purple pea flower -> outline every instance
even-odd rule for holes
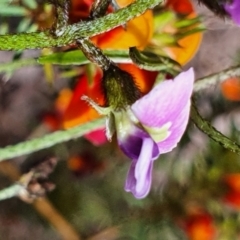
[[[149,93],[138,100],[125,111],[114,112],[118,143],[123,152],[132,160],[125,184],[125,190],[132,193],[138,199],[144,198],[149,192],[151,187],[153,162],[160,155],[168,152],[175,148],[177,144],[180,140],[186,128],[188,122],[190,110],[190,98],[193,90],[194,76],[193,68],[188,70],[188,71],[180,73],[175,79],[161,82],[154,87]]]
[[[234,22],[238,25],[240,25],[240,0],[233,0],[232,3],[226,4],[225,3],[224,7],[226,11],[230,16]]]
[[[166,80],[157,84],[149,93],[138,100],[133,104],[122,109],[115,109],[111,106],[107,107],[102,107],[86,96],[81,97],[86,101],[101,114],[107,116],[106,121],[106,136],[110,141],[116,130],[118,143],[123,152],[132,160],[125,184],[125,190],[132,193],[138,199],[144,198],[149,192],[151,187],[153,162],[162,154],[169,152],[174,148],[180,140],[186,128],[188,122],[190,110],[190,100],[193,89],[194,77],[193,68],[181,73],[172,80]]]

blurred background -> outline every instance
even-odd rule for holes
[[[184,239],[202,240],[221,239],[225,240],[240,239],[240,163],[238,155],[231,153],[210,139],[189,122],[187,131],[176,149],[170,153],[161,156],[154,164],[153,182],[150,194],[144,200],[137,200],[123,188],[130,161],[119,149],[115,139],[111,142],[95,143],[84,138],[70,141],[36,153],[0,163],[0,187],[3,189],[19,179],[21,175],[45,162],[44,171],[51,172],[47,182],[41,182],[42,191],[40,191],[42,198],[36,201],[24,197],[5,200],[0,202],[0,239],[12,240],[85,239],[99,240],[122,239],[161,239],[165,240]],[[71,89],[86,69],[78,66],[68,67],[52,65],[33,66],[29,64],[13,71],[13,69],[1,70],[0,81],[0,146],[3,147],[45,134],[57,128],[55,106],[63,105],[67,94],[67,89]],[[240,37],[240,29],[229,20],[219,19],[203,6],[193,2],[194,8],[206,27],[200,47],[193,58],[183,68],[194,67],[197,79],[222,70],[239,63]],[[240,83],[238,79],[226,79],[229,84],[214,86],[196,94],[195,98],[200,111],[217,129],[239,143],[240,123],[239,119]],[[42,30],[52,24],[53,18],[51,5],[33,1],[16,1],[13,5],[36,10],[27,15],[22,14],[22,8],[0,10],[0,33]],[[0,51],[0,66],[16,60],[34,58],[42,54],[48,54],[48,50],[27,50],[22,52],[14,52]],[[33,183],[33,188],[38,184]]]

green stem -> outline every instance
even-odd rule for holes
[[[11,62],[1,63],[0,66],[0,73],[9,73],[13,72],[18,69],[24,67],[48,63],[52,64],[65,65],[81,65],[86,64],[90,62],[83,54],[82,52],[78,50],[73,51],[56,53],[49,55],[42,56],[37,59],[32,58],[16,60]],[[128,63],[132,62],[129,57],[128,52],[127,50],[106,50],[102,52],[108,56],[111,60],[117,63]]]
[[[0,191],[0,201],[3,200],[8,199],[13,197],[18,196],[21,191],[25,190],[24,186],[23,186],[19,184],[15,184],[11,186],[4,189]]]
[[[209,75],[209,76],[201,78],[196,81],[194,85],[194,92],[198,92],[202,90],[206,89],[212,86],[222,82],[227,79],[231,77],[238,76],[240,76],[240,67],[239,65],[237,66],[231,67],[227,69],[217,73]]]
[[[101,69],[106,70],[107,70],[112,62],[111,61],[107,56],[103,54],[102,50],[93,44],[89,39],[84,38],[82,39],[78,39],[76,42],[78,46],[79,47],[86,57],[88,59],[93,63],[97,64]]]
[[[36,59],[32,59],[31,58],[27,59],[22,59],[11,62],[3,63],[0,64],[0,72],[13,72],[13,71],[23,67],[34,65],[37,65],[38,63]]]
[[[221,145],[228,150],[240,155],[240,145],[230,139],[217,130],[207,121],[200,115],[194,103],[192,103],[191,112],[191,119],[200,130],[206,134],[212,139]]]
[[[133,18],[138,16],[145,12],[147,9],[151,9],[163,1],[164,0],[138,0],[124,8],[123,8],[113,13],[107,15],[101,18],[86,22],[82,22],[64,27],[62,29],[58,29],[57,37],[53,36],[50,30],[45,31],[41,32],[31,33],[23,33],[11,35],[0,35],[0,50],[13,50],[34,49],[41,48],[58,47],[74,43],[77,39],[82,38],[88,38],[110,30],[118,26],[122,25]]]
[[[4,148],[0,148],[0,161],[6,160],[9,159],[34,152],[38,151],[39,150],[51,147],[59,143],[64,142],[80,137],[93,130],[104,126],[104,119],[97,119],[97,120],[66,130],[62,130],[43,136],[43,137],[25,141],[18,144],[12,146],[8,146]]]

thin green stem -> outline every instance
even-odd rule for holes
[[[24,67],[32,66],[35,65],[48,63],[62,65],[81,65],[86,64],[90,62],[83,54],[82,52],[78,50],[74,50],[74,51],[55,53],[50,55],[42,56],[37,59],[32,58],[26,59],[15,60],[15,61],[4,63],[0,63],[0,73],[4,73],[13,72],[18,69]],[[107,50],[103,51],[103,53],[108,56],[111,60],[117,63],[130,63],[132,62],[130,58],[129,59],[128,51],[126,50]]]
[[[15,185],[11,185],[11,186],[6,188],[2,190],[0,190],[0,201],[3,200],[11,198],[19,195],[21,191],[25,190],[25,187],[19,184],[13,184]]]
[[[209,75],[209,76],[201,78],[196,81],[194,85],[194,92],[198,92],[202,90],[206,89],[212,86],[222,82],[227,79],[231,77],[238,76],[240,76],[240,67],[239,65],[227,69],[217,73]]]
[[[43,136],[43,137],[25,141],[18,144],[12,146],[8,146],[4,148],[0,148],[0,161],[6,160],[9,159],[27,154],[38,151],[39,150],[51,147],[59,143],[64,142],[80,137],[89,132],[100,127],[104,126],[104,119],[97,119],[97,120],[66,130],[62,130]]]
[[[28,66],[37,65],[38,63],[36,59],[30,58],[28,59],[22,59],[11,62],[3,63],[0,64],[0,72],[12,72],[20,68]]]
[[[96,35],[110,30],[118,26],[122,25],[133,18],[138,16],[145,12],[147,9],[151,9],[163,1],[164,0],[138,0],[124,8],[123,8],[113,13],[107,15],[101,18],[95,19],[91,21],[86,22],[82,22],[64,27],[58,29],[56,38],[53,36],[50,30],[45,31],[41,32],[31,33],[23,33],[11,35],[0,35],[0,50],[13,50],[34,49],[41,48],[58,47],[74,43],[77,39],[82,38],[88,38]]]
[[[98,65],[101,69],[106,70],[107,70],[112,62],[111,61],[107,56],[103,54],[102,50],[93,44],[89,39],[84,38],[82,39],[78,39],[76,42],[78,46],[84,54],[88,60],[89,59],[92,62]]]
[[[193,103],[192,102],[191,113],[191,119],[200,130],[206,134],[212,139],[221,145],[228,150],[240,155],[240,145],[230,139],[224,135],[212,126],[211,123],[210,123],[203,118],[198,111],[195,104]]]

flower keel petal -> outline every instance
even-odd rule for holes
[[[125,185],[125,190],[128,192],[132,192],[132,193],[135,197],[139,199],[143,198],[149,193],[151,185],[152,179],[153,158],[152,157],[154,149],[155,144],[151,138],[144,138],[143,141],[141,151],[138,160],[133,160],[129,170]]]

